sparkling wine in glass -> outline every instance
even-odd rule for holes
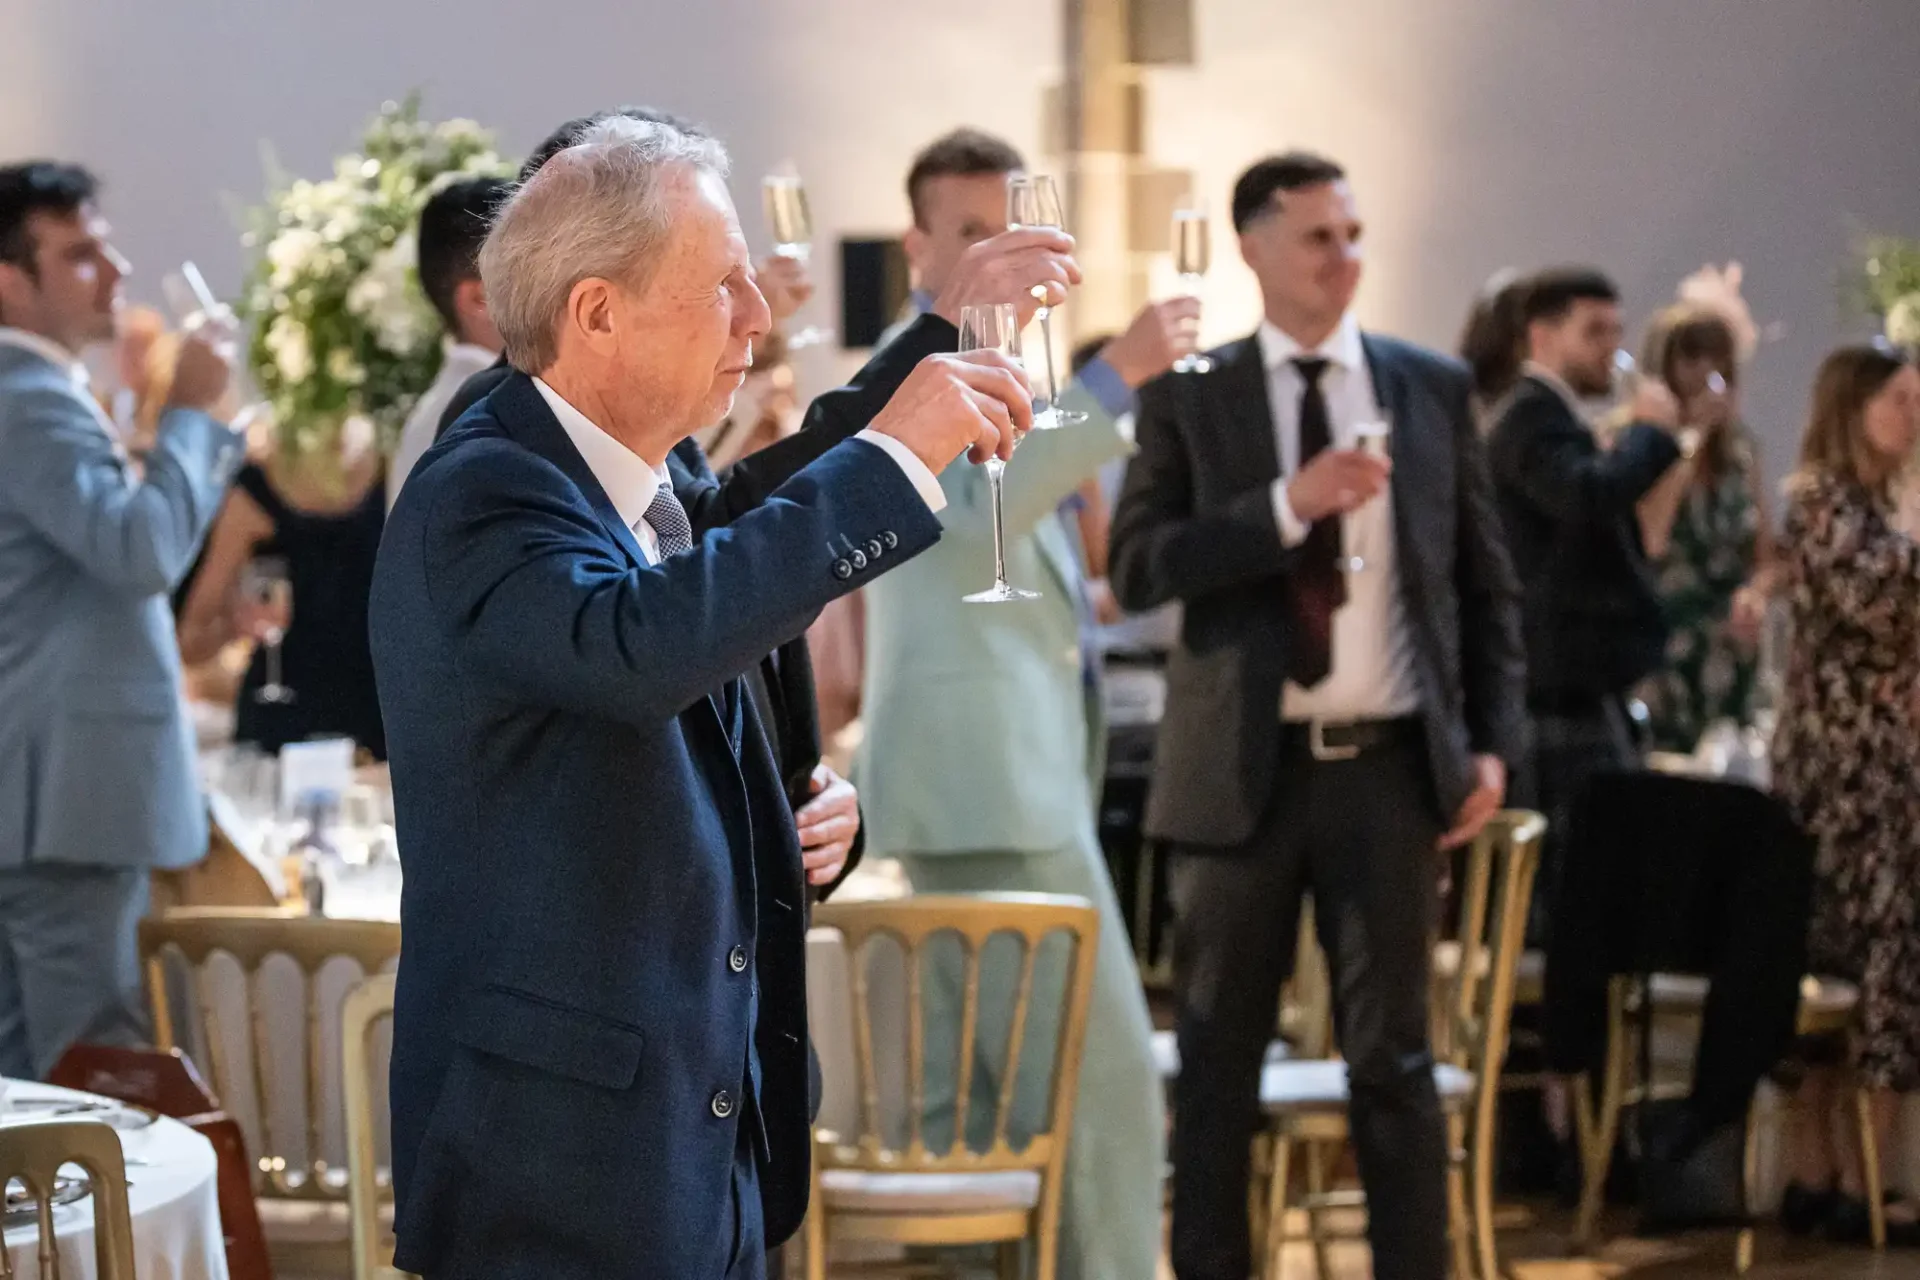
[[[763,195],[767,220],[773,236],[775,254],[806,263],[810,258],[813,232],[807,194],[801,178],[789,167],[766,175],[763,180]],[[789,337],[787,344],[790,350],[814,346],[830,340],[833,335],[831,331],[815,325],[808,325]]]
[[[1010,230],[1026,227],[1064,230],[1063,207],[1051,176],[1015,174],[1010,181],[1008,219]],[[1062,408],[1059,402],[1059,387],[1050,328],[1050,308],[1045,303],[1045,288],[1036,284],[1031,294],[1042,303],[1036,313],[1041,325],[1049,394],[1046,406],[1035,415],[1034,429],[1040,430],[1086,422],[1086,413]]]
[[[291,621],[292,603],[292,585],[286,561],[278,557],[255,557],[243,571],[240,590],[253,615],[253,632],[264,653],[265,680],[253,695],[255,701],[264,705],[290,705],[296,701],[295,691],[283,681],[281,645]]]
[[[1017,309],[1013,303],[963,306],[959,329],[959,351],[998,350],[1017,364],[1020,358],[1020,334]],[[985,462],[990,488],[995,580],[992,588],[964,597],[966,603],[1000,603],[1038,598],[1038,593],[1013,587],[1007,579],[1003,503],[1003,481],[1005,462],[996,455]]]
[[[1175,265],[1181,279],[1181,289],[1186,296],[1199,298],[1204,278],[1210,266],[1210,227],[1208,213],[1204,204],[1194,203],[1179,207],[1174,211],[1172,228]],[[1212,360],[1195,350],[1181,357],[1171,366],[1175,373],[1203,373],[1212,369]]]
[[[1391,435],[1391,424],[1384,420],[1355,424],[1350,433],[1349,447],[1382,459],[1388,457],[1388,446]],[[1345,569],[1351,573],[1365,572],[1368,567],[1365,557],[1351,549],[1345,561]],[[1348,516],[1346,524],[1348,548],[1354,547],[1359,530],[1353,518],[1360,513],[1356,511]]]

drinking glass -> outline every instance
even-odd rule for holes
[[[1350,433],[1349,447],[1382,459],[1388,457],[1388,447],[1391,436],[1391,424],[1384,420],[1355,424]],[[1344,563],[1347,572],[1364,572],[1369,567],[1363,555],[1350,551]],[[1358,509],[1348,516],[1345,526],[1347,543],[1350,548],[1355,545],[1357,528],[1353,518],[1359,514]]]
[[[1176,269],[1179,274],[1184,295],[1199,299],[1204,278],[1210,266],[1210,229],[1208,212],[1205,204],[1196,202],[1176,208],[1173,217],[1173,243]],[[1205,373],[1213,367],[1210,358],[1196,350],[1182,356],[1172,364],[1172,371],[1180,373]]]
[[[773,236],[775,254],[793,258],[803,263],[810,259],[813,234],[809,206],[805,188],[801,178],[788,167],[764,176],[763,193],[766,215]],[[828,342],[833,336],[832,330],[809,324],[787,338],[790,351]]]
[[[243,571],[240,588],[243,598],[259,611],[254,636],[264,647],[266,679],[253,695],[256,702],[267,705],[289,705],[296,701],[296,693],[283,682],[281,645],[291,620],[292,604],[292,586],[286,560],[269,556],[252,559]]]
[[[1010,230],[1025,227],[1064,230],[1063,209],[1054,180],[1048,175],[1016,175],[1010,180],[1008,218]],[[1045,303],[1045,288],[1036,284],[1031,294],[1042,303],[1036,313],[1041,325],[1049,394],[1045,408],[1035,414],[1034,429],[1041,430],[1085,422],[1086,413],[1062,408],[1059,402],[1059,384],[1050,329],[1050,308]]]
[[[1017,363],[1020,358],[1020,337],[1017,309],[1013,303],[963,306],[959,329],[959,351],[997,350]],[[996,455],[985,462],[990,488],[995,578],[992,588],[962,598],[968,603],[998,603],[1038,598],[1038,593],[1013,587],[1007,579],[1003,511],[1003,477],[1006,463]]]

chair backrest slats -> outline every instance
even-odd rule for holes
[[[896,902],[824,905],[815,912],[814,927],[840,933],[850,974],[860,1102],[858,1134],[822,1132],[819,1150],[823,1165],[898,1172],[973,1172],[1034,1169],[1056,1182],[1065,1144],[1054,1139],[1071,1125],[1098,942],[1098,912],[1081,898],[1008,894],[969,896],[920,896]],[[906,1127],[903,1146],[883,1109],[875,1026],[888,1020],[879,1000],[905,988]],[[1008,1125],[1023,1096],[1017,1084],[1029,1056],[1047,1048],[1052,1054],[1044,1115],[1023,1147],[1012,1147]],[[1037,961],[1044,942],[1057,935],[1067,943],[1061,1002],[1054,1025],[1033,1028]],[[935,1151],[923,1122],[934,1115],[927,1078],[935,1066],[950,1067],[957,1085],[950,1145]],[[989,942],[1002,936],[1020,945],[1018,977],[1012,989],[981,993]],[[1003,1047],[991,1043],[991,1061],[982,1053],[989,1000],[997,1020],[1010,995],[1012,1008]],[[970,1105],[979,1089],[978,1110],[996,1104],[990,1145],[980,1151],[969,1142],[970,1121],[984,1122]],[[874,973],[877,941],[899,949],[904,984]],[[943,951],[949,936],[959,944],[958,990]],[[941,1030],[937,1041],[930,1041],[931,1022]],[[942,1061],[957,1043],[957,1059]]]
[[[58,1280],[60,1269],[52,1203],[59,1168],[68,1163],[79,1165],[89,1175],[94,1219],[95,1272],[100,1280],[135,1280],[134,1249],[125,1165],[119,1135],[111,1126],[95,1121],[49,1121],[0,1126],[0,1187],[18,1178],[35,1199],[39,1234],[37,1254],[42,1280]],[[0,1245],[0,1277],[14,1275],[7,1249]]]
[[[342,1087],[346,1116],[348,1151],[348,1196],[352,1237],[354,1280],[371,1280],[393,1274],[387,1267],[380,1211],[383,1189],[379,1181],[377,1120],[374,1104],[375,1058],[373,1040],[376,1029],[393,1015],[395,980],[393,974],[381,973],[368,976],[349,993],[342,1008]]]
[[[327,1037],[331,999],[323,988],[322,971],[335,961],[352,962],[362,978],[393,966],[400,951],[400,926],[387,922],[330,920],[282,910],[202,908],[173,911],[141,922],[140,943],[160,1047],[171,1048],[185,1037],[172,1016],[168,975],[184,966],[189,1005],[198,1019],[216,1094],[246,1125],[241,1086],[251,1087],[256,1141],[255,1190],[262,1195],[308,1200],[343,1200],[348,1192],[328,1160],[327,1141],[340,1122],[329,1114],[331,1057]],[[302,994],[291,1005],[269,994],[269,959],[278,956],[296,969]],[[209,961],[220,955],[239,968],[239,1011],[210,980]],[[304,1050],[297,1060],[284,1059],[290,1039],[304,1030]],[[298,1115],[297,1125],[276,1120],[284,1114]],[[297,1143],[305,1149],[297,1159],[288,1148]],[[288,1024],[275,1034],[275,1014]],[[240,1014],[238,1026],[222,1013]]]

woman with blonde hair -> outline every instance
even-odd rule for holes
[[[1780,722],[1772,747],[1774,789],[1818,845],[1809,957],[1813,971],[1845,978],[1860,987],[1860,1014],[1849,1050],[1856,1079],[1871,1090],[1871,1117],[1880,1151],[1891,1151],[1890,1131],[1901,1097],[1920,1086],[1920,743],[1920,545],[1893,526],[1893,484],[1920,434],[1920,372],[1903,356],[1870,345],[1832,352],[1819,372],[1799,466],[1791,480],[1780,548],[1785,592],[1793,622]],[[1791,1142],[1793,1180],[1782,1203],[1783,1222],[1797,1233],[1822,1228],[1835,1239],[1865,1239],[1868,1219],[1858,1152],[1835,1150],[1833,1113],[1841,1095],[1834,1065],[1814,1064],[1800,1087]],[[1920,1246],[1920,1223],[1910,1202],[1890,1205],[1890,1238]]]

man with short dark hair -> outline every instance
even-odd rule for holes
[[[1118,422],[1132,407],[1133,389],[1163,372],[1197,344],[1197,302],[1184,298],[1151,304],[1083,365],[1061,403],[1083,420],[1032,434],[1005,472],[1000,525],[1008,581],[1038,597],[990,607],[965,600],[993,580],[996,528],[987,478],[982,468],[951,468],[942,476],[944,541],[912,564],[867,588],[863,742],[855,763],[874,850],[900,859],[918,891],[938,893],[1035,892],[1085,896],[1101,910],[1103,923],[1077,1103],[1063,1186],[1059,1274],[1065,1280],[1152,1276],[1158,1251],[1164,1103],[1152,1056],[1151,1023],[1127,929],[1098,838],[1095,781],[1104,752],[1105,726],[1083,637],[1088,581],[1060,504],[1130,448]],[[906,189],[914,220],[904,242],[915,276],[914,309],[923,312],[980,244],[1007,233],[1010,179],[1025,167],[1017,150],[997,139],[966,129],[933,142],[911,164]],[[929,976],[928,1020],[951,1032],[962,1016],[958,977],[950,971]],[[923,1108],[931,1132],[945,1131],[963,1100],[949,1078],[930,1082]],[[999,1083],[985,1070],[972,1079],[974,1114],[988,1114]],[[1016,973],[989,967],[981,984],[1010,1004]],[[1048,1026],[1058,1002],[1036,995],[1034,1017]],[[1033,1072],[1016,1095],[1016,1108],[1047,1083]]]
[[[500,356],[502,340],[487,310],[485,290],[478,273],[477,257],[491,224],[493,213],[511,191],[509,184],[498,178],[474,177],[453,182],[427,200],[417,228],[417,268],[422,288],[446,328],[443,362],[434,382],[413,406],[389,466],[386,499],[390,510],[408,474],[436,437],[441,414],[469,377],[492,366]]]
[[[1260,161],[1238,181],[1231,206],[1243,258],[1259,280],[1266,314],[1257,334],[1214,353],[1210,372],[1167,376],[1142,390],[1132,465],[1113,518],[1111,576],[1120,604],[1135,611],[1181,600],[1184,624],[1170,658],[1145,831],[1172,845],[1180,1070],[1174,1100],[1172,1259],[1179,1280],[1246,1280],[1250,1266],[1246,1187],[1261,1073],[1307,890],[1332,974],[1336,1036],[1347,1066],[1352,1139],[1368,1201],[1374,1274],[1384,1280],[1441,1280],[1447,1273],[1445,1179],[1448,1158],[1428,1036],[1429,932],[1437,912],[1438,850],[1468,842],[1502,804],[1507,761],[1519,757],[1524,729],[1518,595],[1472,413],[1468,372],[1451,358],[1360,329],[1350,310],[1361,278],[1361,219],[1342,169],[1326,158],[1297,152]]]
[[[1604,449],[1580,414],[1580,403],[1611,391],[1622,332],[1618,291],[1606,276],[1587,267],[1549,269],[1535,278],[1522,304],[1528,354],[1521,381],[1496,413],[1487,444],[1508,539],[1525,592],[1524,623],[1528,662],[1528,706],[1534,725],[1532,754],[1518,789],[1550,818],[1547,852],[1536,894],[1534,941],[1544,944],[1572,807],[1593,772],[1631,766],[1636,756],[1625,705],[1628,690],[1662,661],[1667,631],[1654,577],[1641,542],[1635,506],[1681,456],[1675,399],[1657,377],[1639,380],[1632,407],[1634,420]]]
[[[209,415],[229,386],[232,336],[223,323],[184,338],[151,451],[138,471],[86,385],[81,350],[112,338],[126,263],[110,244],[93,176],[78,166],[42,161],[0,168],[0,589],[0,1001],[0,1076],[38,1078],[77,1040],[139,1043],[146,1023],[135,937],[152,869],[184,867],[204,857],[208,841],[167,594],[186,572],[244,454],[240,437]]]

